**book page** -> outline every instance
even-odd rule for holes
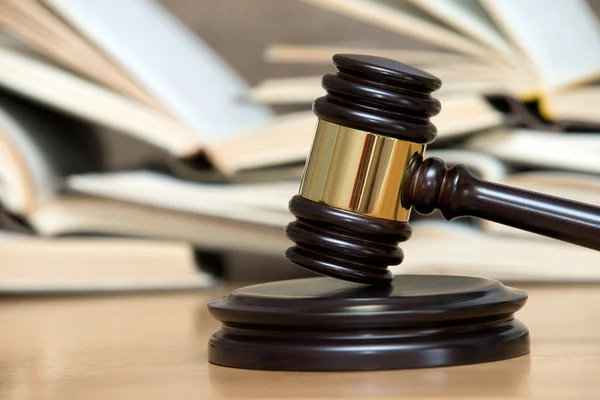
[[[454,53],[429,50],[396,49],[392,48],[387,49],[357,45],[353,46],[345,45],[300,45],[279,43],[275,43],[268,46],[265,51],[264,56],[265,61],[271,63],[319,64],[331,65],[333,55],[337,53],[364,54],[368,54],[381,57],[394,59],[410,65],[416,66],[428,64],[465,63],[469,61],[470,57]]]
[[[291,242],[284,234],[284,228],[293,218],[290,213],[290,220],[278,226],[252,223],[160,208],[96,197],[82,197],[72,196],[67,198],[60,198],[39,208],[32,214],[28,216],[31,223],[40,234],[47,236],[88,233],[113,235],[117,234],[136,237],[183,241],[194,244],[197,248],[208,249],[212,251],[235,251],[274,255],[280,257]]]
[[[142,86],[163,103],[172,114],[192,128],[204,142],[236,135],[237,131],[251,124],[265,121],[271,114],[267,107],[240,101],[247,87],[245,82],[211,49],[181,23],[163,6],[155,0],[105,0],[99,1],[77,0],[42,0],[72,24],[76,29],[93,42]]]
[[[560,1],[534,0],[482,0],[482,4],[487,8],[491,16],[510,39],[514,42],[531,61],[538,76],[541,91],[545,92],[558,90],[596,78],[600,75],[600,26],[593,11],[585,0]]]
[[[70,69],[84,76],[154,108],[162,110],[160,104],[134,83],[119,69],[83,38],[70,28],[54,14],[36,0],[4,0],[3,8],[0,14],[0,26],[6,31],[11,33],[32,48]]]
[[[424,155],[426,158],[433,157],[440,158],[450,167],[461,164],[466,166],[473,174],[484,180],[496,182],[506,177],[508,173],[508,169],[506,165],[494,157],[483,153],[469,150],[465,150],[461,148],[446,148],[444,149],[427,149]]]
[[[600,136],[586,133],[566,133],[538,131],[525,129],[517,130],[500,130],[487,134],[481,134],[474,137],[465,144],[466,149],[484,152],[507,162],[540,168],[577,171],[596,174],[600,172]]]
[[[315,75],[313,76],[305,76],[282,78],[266,79],[250,89],[246,95],[246,97],[249,101],[267,104],[310,104],[319,97],[324,96],[326,93],[321,85],[322,75]]]
[[[518,54],[510,41],[506,39],[486,12],[481,6],[478,0],[408,0],[414,5],[421,8],[437,18],[474,39],[492,47],[497,51],[505,55],[510,60],[515,58]]]
[[[436,116],[431,118],[431,122],[435,125],[438,131],[438,136],[437,141],[441,141],[481,131],[487,130],[501,126],[505,121],[505,116],[493,108],[483,97],[473,94],[463,93],[465,94],[450,95],[439,98],[442,104],[442,111]]]
[[[419,40],[463,54],[473,55],[483,59],[498,58],[498,54],[486,48],[469,37],[461,34],[405,1],[375,0],[303,0],[309,3],[326,9],[379,27],[410,36]]]
[[[312,111],[301,111],[293,113],[284,114],[271,119],[267,123],[254,126],[242,131],[238,137],[213,143],[206,149],[206,153],[211,162],[221,171],[227,175],[231,175],[240,171],[301,162],[305,161],[313,139],[317,118]]]
[[[600,281],[600,253],[585,248],[539,236],[521,237],[508,237],[486,233],[459,223],[442,221],[443,222],[418,222],[413,224],[413,234],[411,239],[401,244],[406,259],[400,264],[389,269],[395,274],[444,274],[476,276],[502,280],[540,282],[583,282]],[[565,260],[569,260],[569,268],[565,268]]]
[[[570,121],[597,125],[600,132],[600,115],[598,112],[598,104],[600,104],[600,86],[595,85],[572,88],[566,91],[550,93],[546,96],[540,99],[540,110],[543,116],[550,120],[561,121]]]
[[[461,70],[457,68],[448,68],[442,69],[437,66],[432,66],[426,70],[444,81],[442,88],[433,94],[434,96],[457,94],[489,94],[505,93],[517,96],[527,90],[527,85],[517,86],[517,82],[513,80],[514,87],[504,81],[502,77],[492,71],[477,70],[468,66]],[[294,105],[311,104],[318,98],[327,94],[321,85],[322,76],[318,76],[305,76],[286,78],[276,78],[263,80],[247,92],[246,98],[250,101],[264,104],[279,105]]]
[[[442,81],[442,88],[432,94],[434,96],[445,95],[450,93],[481,94],[494,94],[501,93],[517,97],[534,89],[531,85],[531,79],[508,66],[497,66],[473,60],[463,59],[463,61],[450,62],[442,60],[438,62],[430,63],[419,66]],[[326,94],[321,84],[323,76],[316,75],[314,76],[304,76],[268,79],[262,81],[248,91],[246,98],[251,101],[267,104],[310,104],[316,99]]]
[[[220,185],[186,181],[162,174],[145,171],[129,171],[131,172],[97,173],[70,176],[67,180],[67,187],[76,192],[161,208],[259,224],[280,226],[292,221],[293,217],[288,210],[288,200],[297,193],[300,181]]]
[[[125,134],[129,134],[165,149],[178,156],[192,155],[198,153],[202,146],[197,135],[187,126],[155,110],[62,69],[30,56],[20,51],[0,45],[0,87],[15,92],[53,108],[92,122],[108,127]]]

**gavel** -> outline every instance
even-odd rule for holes
[[[328,94],[314,101],[313,110],[317,117],[316,131],[298,194],[291,199],[289,207],[296,220],[287,226],[286,234],[296,245],[286,250],[286,257],[294,263],[325,276],[266,283],[240,288],[209,303],[208,310],[223,325],[209,340],[208,358],[211,363],[228,367],[273,370],[323,371],[401,369],[462,365],[505,360],[530,353],[529,330],[513,316],[528,301],[526,292],[489,278],[450,275],[404,274],[394,277],[388,267],[402,262],[404,255],[398,245],[412,236],[409,220],[412,209],[426,215],[438,209],[447,221],[470,215],[600,251],[600,208],[594,206],[480,180],[460,164],[448,168],[441,159],[424,157],[426,146],[434,141],[437,131],[429,119],[440,113],[441,105],[431,94],[442,86],[439,79],[425,72],[392,60],[364,55],[337,54],[332,58],[338,72],[323,76],[323,86]]]
[[[336,54],[332,59],[338,73],[325,75],[321,83],[327,94],[314,102],[313,111],[318,118],[315,134],[298,194],[291,199],[288,209],[297,219],[287,226],[286,234],[296,245],[286,250],[286,258],[294,263],[319,274],[353,282],[368,284],[389,284],[394,278],[388,267],[402,263],[404,255],[398,244],[411,238],[409,219],[412,209],[426,215],[438,210],[447,221],[467,216],[480,218],[588,248],[600,250],[600,207],[511,187],[478,179],[463,164],[448,168],[440,158],[424,158],[426,147],[435,140],[437,132],[430,119],[441,111],[441,103],[431,95],[442,86],[440,79],[428,73],[393,60],[368,55]]]

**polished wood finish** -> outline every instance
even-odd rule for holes
[[[318,371],[352,371],[418,368],[470,364],[502,360],[521,356],[529,352],[529,334],[525,326],[514,318],[514,313],[523,307],[527,298],[525,292],[508,287],[495,280],[470,277],[423,275],[396,276],[393,285],[368,286],[325,277],[266,283],[238,289],[229,295],[211,302],[209,308],[210,314],[224,325],[209,340],[209,362],[230,367],[269,370]]]
[[[206,303],[230,292],[233,287],[195,293],[152,295],[14,299],[7,298],[0,301],[0,361],[0,399],[86,400],[223,399],[377,399],[407,398],[430,399],[596,399],[600,398],[600,310],[600,285],[520,285],[529,295],[528,304],[516,314],[531,330],[531,354],[504,361],[464,366],[425,369],[335,373],[331,372],[273,372],[219,367],[208,362],[208,339],[221,325],[207,312]]]
[[[397,244],[410,238],[412,232],[409,224],[391,220],[375,218],[334,208],[305,199],[300,196],[294,196],[289,203],[289,210],[297,219],[287,226],[286,235],[296,244],[286,251],[285,255],[291,261],[307,269],[320,274],[330,275],[333,270],[336,276],[352,282],[380,284],[389,284],[394,276],[388,269],[388,265],[396,265],[403,261],[404,254]]]
[[[399,202],[406,210],[413,209],[422,214],[429,214],[437,210],[448,220],[466,216],[477,217],[588,248],[600,250],[600,207],[510,187],[477,179],[461,164],[448,169],[442,160],[434,158],[423,160],[422,155],[415,152],[403,171],[396,171],[403,181],[399,184],[382,179],[368,188],[372,193],[378,192],[386,185],[398,186]],[[429,119],[440,111],[439,102],[430,95],[442,86],[440,80],[428,73],[389,59],[365,55],[339,54],[332,57],[338,73],[324,76],[323,85],[328,94],[316,100],[312,108],[318,117],[339,125],[359,129],[379,135],[416,143],[429,143],[434,140],[436,131]],[[333,208],[316,200],[312,205],[296,196],[291,200],[290,209],[298,219],[287,229],[288,237],[296,243],[286,254],[289,260],[305,268],[327,276],[368,284],[390,283],[391,276],[385,266],[399,264],[404,254],[394,246],[410,237],[410,226],[405,222],[388,221]],[[312,175],[325,174],[329,171],[312,171]],[[357,176],[353,182],[361,185],[361,177]],[[336,165],[337,169],[343,171],[346,165]],[[361,192],[361,196],[368,198],[370,193]],[[333,168],[325,162],[323,169]]]
[[[426,72],[396,61],[376,56],[349,54],[335,54],[332,62],[339,71],[334,74],[328,74],[323,77],[322,84],[328,95],[317,99],[313,105],[313,112],[321,119],[348,127],[416,143],[431,143],[435,139],[437,132],[436,128],[430,121],[430,117],[437,115],[441,109],[440,101],[431,96],[432,92],[440,88],[441,82],[438,78]]]
[[[478,179],[461,164],[448,169],[442,159],[430,158],[424,161],[407,183],[410,187],[410,203],[406,206],[413,206],[415,210],[423,214],[429,214],[438,208],[445,219],[450,220],[467,216],[476,217],[596,250],[600,250],[600,207],[515,188]]]
[[[577,245],[600,251],[600,207],[485,181],[477,178],[462,164],[448,168],[442,160],[435,158],[428,158],[407,172],[406,186],[401,192],[408,194],[402,201],[404,206],[423,214],[429,214],[438,209],[447,221],[462,217],[477,217]],[[405,256],[397,244],[410,239],[412,231],[408,223],[375,218],[341,210],[294,196],[290,202],[290,211],[298,219],[287,226],[286,234],[295,244],[286,251],[286,257],[298,265],[317,273],[350,281],[371,284],[390,283],[392,276],[386,266],[400,264]]]

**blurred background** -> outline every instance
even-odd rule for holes
[[[324,93],[319,84],[323,74],[336,72],[330,60],[334,53],[353,52],[385,56],[423,69],[441,78],[444,86],[435,96],[442,102],[442,113],[433,120],[440,134],[426,154],[444,159],[449,165],[464,164],[481,178],[600,205],[600,87],[596,84],[600,73],[600,1],[402,0],[195,0],[110,0],[99,2],[56,0],[6,0],[0,3],[0,199],[2,206],[0,245],[0,290],[11,293],[170,290],[211,287],[223,282],[277,280],[311,275],[284,259],[283,253],[290,244],[283,230],[293,219],[286,204],[297,191],[316,122],[310,103]],[[508,281],[599,281],[599,256],[593,251],[539,237],[483,221],[467,219],[445,222],[437,213],[422,217],[413,212],[414,237],[402,246],[406,261],[391,269],[396,273],[443,273],[485,276]]]

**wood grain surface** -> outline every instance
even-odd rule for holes
[[[206,312],[206,302],[228,292],[224,289],[203,292],[175,294],[23,299],[5,299],[0,301],[0,399],[212,399],[231,398],[260,399],[321,398],[364,398],[373,399],[402,397],[433,398],[600,398],[600,285],[581,285],[545,286],[522,286],[530,295],[528,303],[517,316],[529,326],[532,338],[532,354],[507,361],[469,366],[416,370],[349,373],[316,373],[272,372],[230,369],[215,366],[207,363],[207,339],[219,326]]]

